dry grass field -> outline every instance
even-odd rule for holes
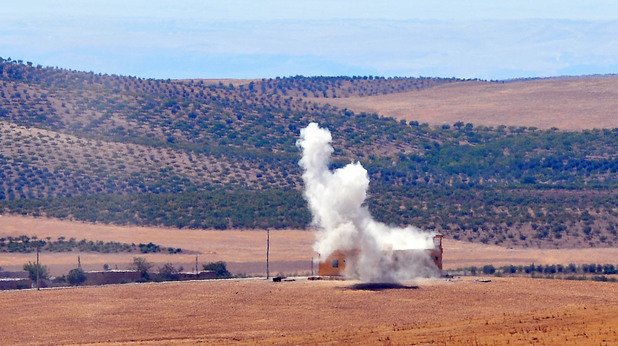
[[[233,273],[259,274],[264,272],[264,265],[266,236],[265,231],[244,231],[184,230],[148,227],[117,226],[5,215],[0,217],[0,236],[36,235],[40,238],[64,236],[70,238],[133,243],[142,243],[153,242],[163,246],[178,247],[198,254],[200,263],[222,260],[226,262]],[[448,269],[470,266],[520,264],[614,263],[618,262],[618,248],[548,249],[509,249],[502,247],[444,239],[444,266]],[[311,231],[291,230],[271,231],[271,269],[273,273],[309,273],[311,269],[312,247],[314,235]],[[134,256],[141,256],[158,265],[169,262],[183,266],[187,269],[193,268],[195,261],[195,254],[142,254],[122,253],[117,254],[81,253],[81,262],[85,269],[90,270],[101,269],[104,263],[122,269],[126,268]],[[50,267],[52,274],[63,274],[77,265],[77,251],[67,253],[44,253],[41,258],[44,264]],[[22,264],[34,259],[34,254],[0,253],[0,265],[6,269],[21,270]]]
[[[0,236],[15,235],[36,235],[40,238],[50,237],[55,238],[62,236],[69,238],[108,241],[116,241],[126,243],[145,243],[152,242],[163,246],[178,247],[198,254],[200,263],[223,260],[227,262],[232,272],[260,273],[264,271],[266,240],[266,231],[245,231],[185,230],[149,227],[118,226],[64,221],[52,219],[35,218],[0,215]],[[309,272],[311,268],[313,233],[306,231],[283,230],[271,232],[271,256],[273,272],[284,271],[288,273],[295,272]],[[170,255],[166,253],[152,254],[121,253],[115,254],[90,253],[80,254],[83,267],[88,270],[101,270],[104,263],[123,270],[129,264],[134,256],[141,256],[156,264],[161,264],[170,262],[190,270],[195,264],[195,253]],[[41,258],[45,265],[49,266],[53,274],[62,274],[77,265],[77,251],[67,253],[44,253]],[[16,269],[33,258],[34,254],[5,254],[0,254],[0,266]]]
[[[618,76],[595,77],[579,77],[497,83],[480,82],[476,83],[453,83],[415,91],[375,96],[328,99],[311,99],[316,102],[326,103],[360,112],[373,112],[398,118],[434,124],[452,124],[458,121],[470,122],[476,125],[496,126],[500,125],[545,128],[555,127],[566,130],[577,130],[597,128],[618,128],[618,117],[615,112],[618,107]]]
[[[193,344],[197,343],[216,344],[432,344],[492,345],[499,344],[610,345],[618,343],[618,297],[615,284],[608,283],[518,278],[493,278],[491,282],[480,282],[473,279],[433,280],[410,283],[405,287],[381,289],[366,289],[348,281],[309,281],[300,279],[294,282],[275,283],[263,280],[234,280],[149,284],[116,285],[68,289],[13,291],[0,292],[0,337],[3,344]]]

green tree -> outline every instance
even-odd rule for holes
[[[49,277],[49,272],[47,266],[46,266],[32,262],[29,261],[28,263],[24,264],[23,269],[23,270],[28,272],[29,277],[32,281],[36,281],[37,277],[37,269],[38,271],[38,275],[41,280],[48,279]]]
[[[222,261],[217,261],[219,262],[212,262],[203,265],[203,269],[206,271],[211,271],[215,272],[216,277],[219,278],[227,278],[231,277],[231,273],[227,270],[226,265],[226,263]]]
[[[150,278],[149,272],[153,266],[153,265],[144,258],[142,257],[134,257],[132,262],[130,266],[131,269],[139,272],[142,280],[147,282]]]
[[[486,265],[482,267],[482,270],[483,274],[487,275],[491,275],[495,273],[496,271],[494,266],[492,265]]]
[[[84,283],[87,279],[84,271],[80,268],[77,268],[70,270],[66,278],[69,284],[73,286],[78,286]]]
[[[180,275],[179,275],[183,268],[181,267],[176,268],[172,263],[167,263],[163,265],[164,266],[158,268],[158,279],[164,281],[176,281],[180,279]]]

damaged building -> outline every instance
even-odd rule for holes
[[[425,261],[430,262],[425,264],[431,266],[432,264],[441,272],[443,267],[442,266],[443,248],[442,244],[443,234],[438,234],[433,236],[433,247],[425,249],[402,249],[394,250],[385,248],[383,257],[384,261],[390,261],[389,265],[393,271],[398,271],[405,270],[405,267],[411,265],[412,261]],[[349,266],[359,261],[356,261],[361,252],[357,249],[348,251],[337,250],[325,259],[319,259],[318,270],[318,275],[330,277],[341,277],[355,270]],[[424,254],[427,256],[419,256],[419,252]]]

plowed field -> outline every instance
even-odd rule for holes
[[[261,280],[211,281],[153,284],[134,284],[35,291],[0,291],[0,337],[3,344],[143,343],[186,344],[202,343],[213,344],[334,344],[492,344],[615,345],[618,341],[618,297],[616,284],[608,283],[518,278],[492,278],[492,282],[480,282],[472,279],[447,281],[439,280],[408,283],[406,287],[360,289],[348,281],[298,281],[277,283]]]

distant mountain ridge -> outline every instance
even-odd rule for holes
[[[225,84],[200,80],[159,80],[105,75],[38,66],[29,63],[0,59],[0,208],[3,212],[70,218],[89,221],[205,228],[302,228],[309,225],[310,217],[303,199],[298,161],[301,155],[295,145],[299,130],[313,120],[333,131],[334,167],[359,159],[371,174],[369,207],[379,220],[395,224],[412,224],[441,231],[453,238],[489,243],[523,246],[590,246],[618,243],[618,129],[566,132],[525,127],[490,127],[461,122],[435,127],[413,120],[407,121],[320,104],[312,100],[335,101],[346,95],[389,95],[416,90],[423,93],[458,84],[474,85],[477,81],[429,78],[325,77],[293,77]]]

